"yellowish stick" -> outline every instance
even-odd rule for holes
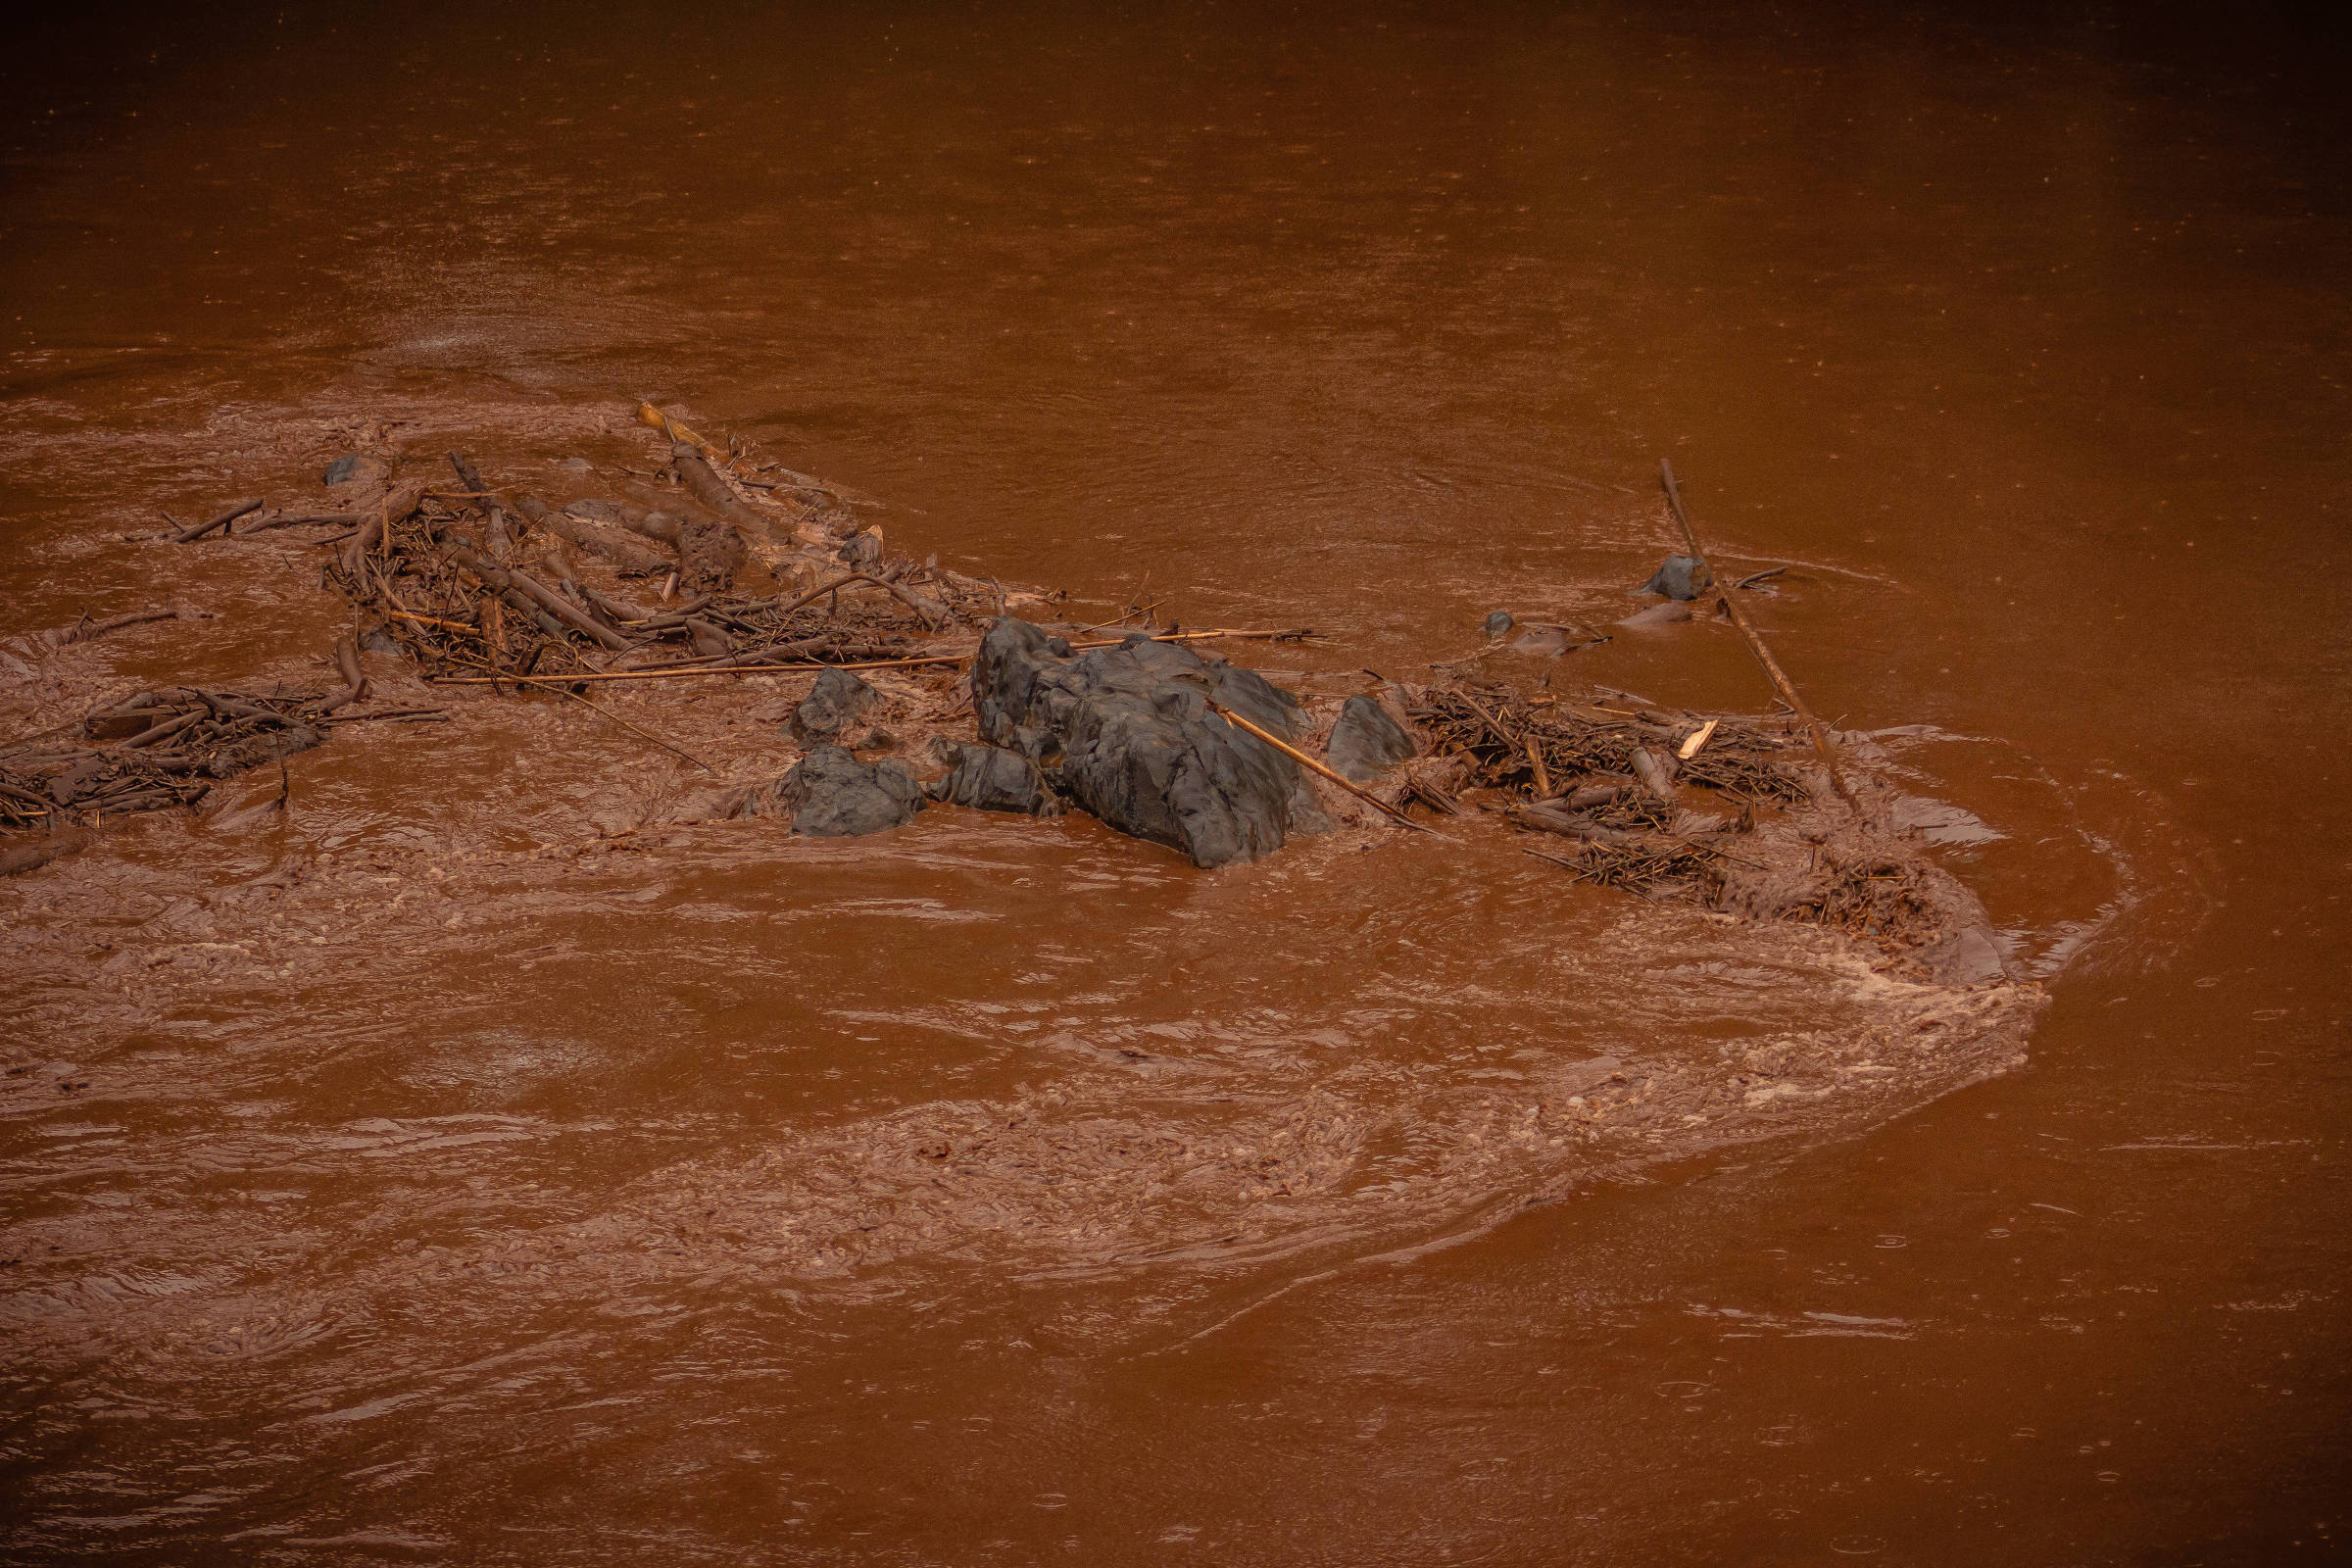
[[[1413,820],[1401,810],[1384,802],[1317,760],[1298,750],[1209,698],[1206,705],[1230,723],[1255,737],[1317,774],[1369,804],[1409,829],[1441,837],[1434,829]]]

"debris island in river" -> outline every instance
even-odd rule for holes
[[[1654,708],[1602,689],[1580,698],[1511,680],[1481,660],[1435,666],[1427,684],[1365,677],[1366,691],[1304,700],[1232,659],[1253,642],[1311,639],[1311,630],[1084,627],[1060,618],[1061,602],[892,554],[859,494],[720,446],[644,405],[653,465],[630,491],[550,501],[503,484],[466,456],[352,451],[323,470],[320,495],[291,510],[243,499],[155,538],[194,548],[300,529],[316,535],[321,588],[349,603],[351,627],[330,650],[334,678],[314,688],[154,687],[0,749],[0,875],[22,872],[101,841],[107,819],[153,809],[203,809],[216,783],[284,763],[353,722],[433,722],[441,710],[416,701],[374,702],[368,660],[392,660],[416,681],[503,695],[547,694],[591,710],[709,776],[668,808],[670,821],[740,819],[813,837],[883,833],[940,807],[1052,815],[1075,808],[1211,869],[1276,854],[1295,836],[1420,830],[1467,844],[1509,840],[1577,880],[1747,919],[1801,921],[1844,934],[1883,967],[1945,986],[2003,980],[2002,956],[1979,901],[1899,826],[1898,793],[1850,752],[1841,763],[1760,642],[1754,646],[1789,700],[1770,714],[1699,713]],[[597,701],[613,682],[685,691],[788,671],[814,673],[813,686],[773,722],[776,747],[760,777],[720,768]],[[1758,579],[1718,586],[1693,540],[1646,585],[1674,614],[1740,614],[1734,599]],[[153,611],[30,634],[17,646],[31,657],[170,612]],[[1578,629],[1535,627],[1526,651],[1558,655],[1596,638]]]

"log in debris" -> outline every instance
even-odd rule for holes
[[[1826,727],[1809,709],[1734,594],[1716,589],[1717,601],[1735,622],[1780,695],[1804,725],[1833,785],[1842,795],[1849,794],[1840,773],[1837,754]],[[1683,502],[1670,460],[1660,460],[1661,480],[1673,515],[1680,528],[1691,557],[1700,561],[1700,572],[1712,586],[1713,579]]]
[[[250,497],[230,503],[209,520],[183,528],[175,536],[176,542],[184,544],[201,538],[217,530],[224,530],[237,519],[263,508],[265,501],[260,497]]]
[[[30,641],[39,648],[53,650],[96,639],[132,626],[170,619],[204,618],[205,612],[175,607],[162,610],[131,612],[100,620],[85,614],[74,622],[34,634]]]

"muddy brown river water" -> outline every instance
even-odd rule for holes
[[[447,723],[354,725],[275,777],[227,785],[209,810],[118,822],[91,852],[0,885],[0,1559],[15,1562],[2278,1563],[2347,1557],[2347,200],[2324,37],[2272,23],[2220,39],[2118,18],[1364,7],[1335,13],[893,6],[866,11],[280,12],[43,31],[9,65],[0,255],[0,636],[178,600],[213,613],[0,662],[0,739],[157,681],[315,680],[343,617],[300,542],[124,543],[235,494],[316,497],[320,464],[357,438],[547,486],[647,461],[641,395],[882,499],[893,549],[1195,624],[1317,626],[1329,642],[1246,659],[1314,690],[1473,652],[1485,612],[1606,621],[1672,543],[1652,476],[1671,456],[1720,561],[1792,568],[1754,612],[1817,710],[1967,818],[1936,854],[1982,897],[2040,1015],[1904,986],[1804,928],[1752,928],[1582,885],[1526,857],[1357,833],[1214,873],[1093,823],[935,810],[887,838],[811,843],[740,821],[642,832],[693,770],[631,733],[548,702],[438,696]],[[1693,623],[1569,655],[1557,673],[1683,707],[1764,706],[1763,680],[1729,627]],[[739,704],[637,691],[612,708],[737,759],[778,744]],[[1611,1070],[1655,1102],[1607,1138],[1575,1112]]]

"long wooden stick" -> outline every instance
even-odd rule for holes
[[[191,542],[217,529],[226,528],[238,518],[261,509],[265,503],[262,497],[251,497],[230,503],[220,513],[207,521],[183,528],[174,537],[179,544]]]
[[[838,663],[809,662],[752,665],[671,666],[646,670],[582,672],[545,676],[504,675],[493,677],[426,677],[431,684],[566,684],[578,681],[628,681],[684,678],[707,678],[752,674],[808,672],[830,668],[860,670],[961,663],[975,657],[969,653]],[[1227,639],[1280,640],[1298,635],[1291,631],[1214,630],[1199,632],[1161,634],[1152,641],[1180,642]],[[1123,646],[1124,639],[1073,642],[1072,649],[1089,650]]]
[[[657,734],[638,725],[573,692],[558,687],[558,693],[579,703],[601,716],[629,730],[704,769],[714,773],[718,770],[713,765]]]
[[[555,688],[558,694],[579,703],[590,710],[710,772],[718,771],[713,765],[662,737],[590,701],[581,695],[559,686]],[[453,681],[445,683],[475,683],[470,680]],[[511,680],[526,679],[528,677],[499,677]]]
[[[947,655],[834,664],[813,662],[700,667],[682,667],[628,671],[592,671],[551,675],[507,675],[476,677],[426,677],[429,685],[466,684],[566,685],[576,682],[592,682],[721,677],[777,673],[810,673],[829,668],[853,670],[961,663],[971,655]]]
[[[1367,803],[1409,829],[1441,837],[1446,836],[1406,815],[1402,810],[1384,802],[1317,760],[1298,750],[1212,699],[1205,699],[1209,708],[1232,724],[1271,746],[1294,760]]]
[[[1712,584],[1721,602],[1785,701],[1805,726],[1838,793],[1851,803],[1853,798],[1840,774],[1837,755],[1825,726],[1810,710],[1759,633],[1730,591],[1717,580]],[[1690,554],[1704,563],[1706,559],[1683,504],[1670,460],[1661,460],[1661,479],[1673,514],[1681,529]]]

